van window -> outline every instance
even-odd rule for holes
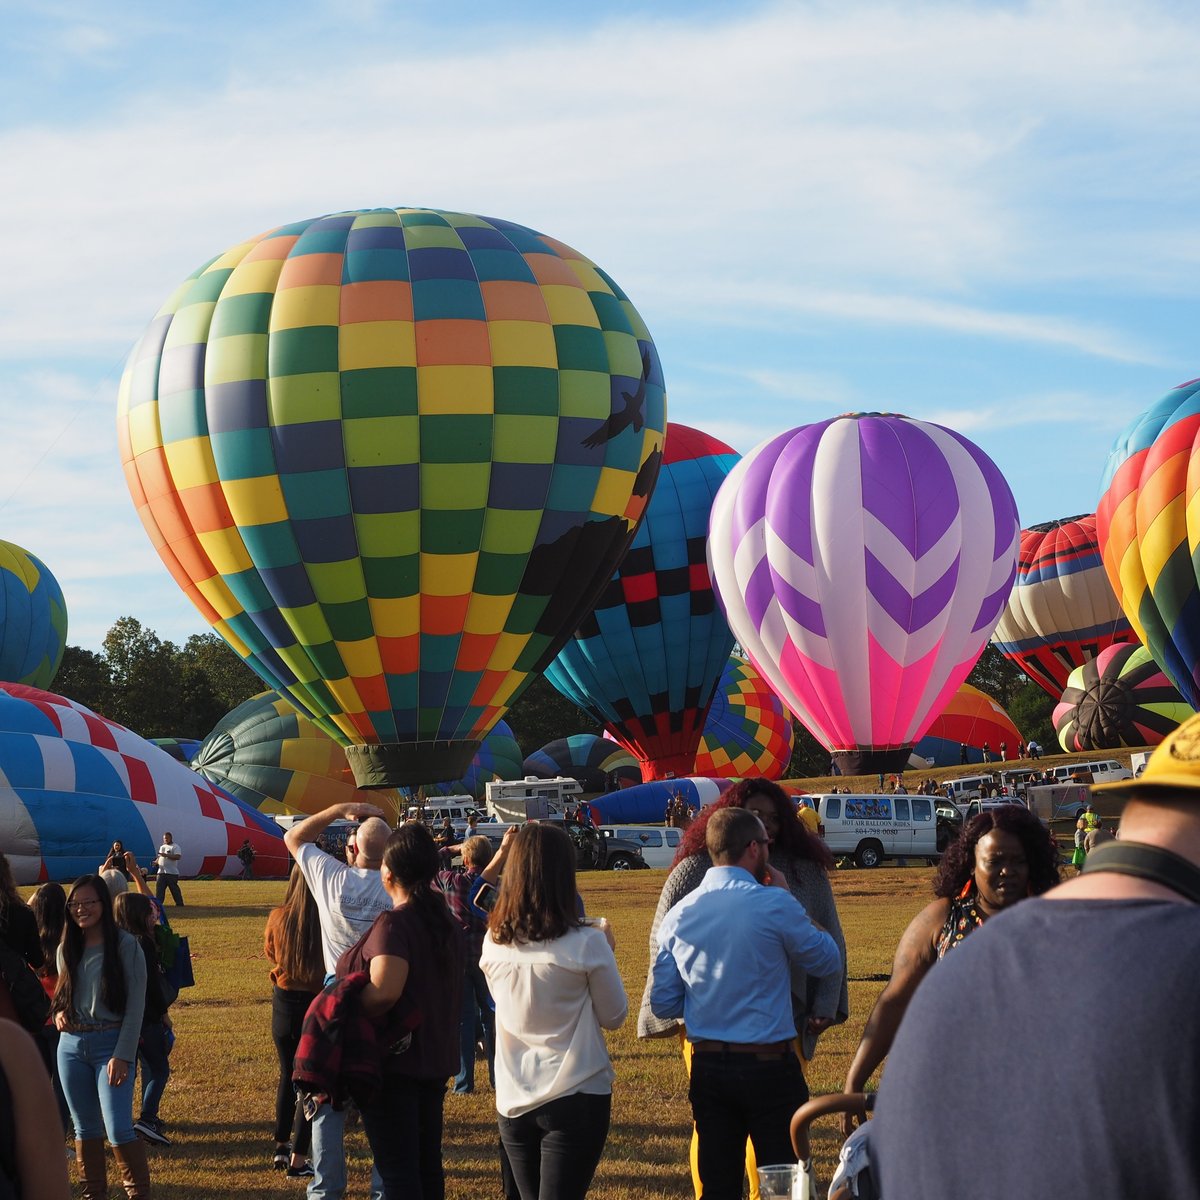
[[[682,835],[682,831],[676,828],[666,828],[664,832],[665,839],[668,846],[674,848],[678,846],[681,840]]]
[[[932,818],[932,807],[931,803],[928,799],[911,797],[912,815],[914,821],[923,822],[929,822]]]
[[[644,846],[662,847],[663,843],[662,831],[658,829],[634,828],[623,828],[617,830],[617,836],[624,839],[638,842]]]
[[[827,797],[826,819],[831,820],[836,820],[840,819],[841,809],[841,800],[840,796]]]
[[[845,808],[845,819],[892,820],[892,809],[891,802],[887,797],[873,796],[847,798]]]
[[[907,822],[909,819],[909,801],[905,798],[895,798],[892,802],[895,809],[895,820]]]

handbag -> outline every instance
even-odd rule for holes
[[[176,996],[181,988],[195,986],[195,983],[188,936],[171,933],[170,937],[175,940],[169,966],[163,955],[163,973],[166,983],[174,987]]]

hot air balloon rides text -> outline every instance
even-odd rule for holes
[[[970,672],[1003,609],[1015,573],[1019,528],[1013,496],[998,469],[979,448],[953,430],[891,414],[850,414],[784,433],[761,444],[733,468],[713,507],[708,553],[714,583],[734,633],[751,661],[790,710],[831,751],[845,775],[905,769],[912,747]]]
[[[170,296],[131,355],[120,387],[118,432],[130,495],[159,554],[193,603],[261,678],[346,746],[359,786],[412,785],[461,777],[483,737],[585,617],[629,544],[656,480],[665,425],[664,383],[654,343],[636,310],[614,281],[570,246],[512,222],[432,209],[382,207],[288,224],[235,246],[203,266]]]

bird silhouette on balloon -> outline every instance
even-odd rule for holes
[[[622,391],[621,395],[625,402],[623,408],[614,412],[594,431],[582,440],[582,445],[593,449],[615,438],[627,428],[632,427],[635,432],[640,432],[644,424],[643,412],[646,393],[646,387],[650,372],[650,357],[648,349],[642,349],[642,373],[635,393]]]

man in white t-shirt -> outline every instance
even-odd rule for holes
[[[172,833],[168,831],[164,833],[162,844],[157,851],[156,900],[162,907],[165,893],[168,889],[176,906],[185,906],[179,886],[181,851],[179,845],[173,842]]]
[[[318,908],[327,981],[334,975],[339,958],[370,928],[378,914],[393,907],[379,874],[383,855],[391,830],[383,819],[383,810],[369,804],[349,803],[333,806],[293,826],[285,833],[284,842],[302,872]],[[324,1103],[312,1121],[313,1177],[308,1186],[308,1200],[339,1200],[345,1194],[346,1180],[343,1142],[345,1114]],[[342,862],[315,845],[329,825],[340,819],[362,821],[347,843],[347,862]],[[372,1200],[382,1195],[379,1179],[372,1169]]]

